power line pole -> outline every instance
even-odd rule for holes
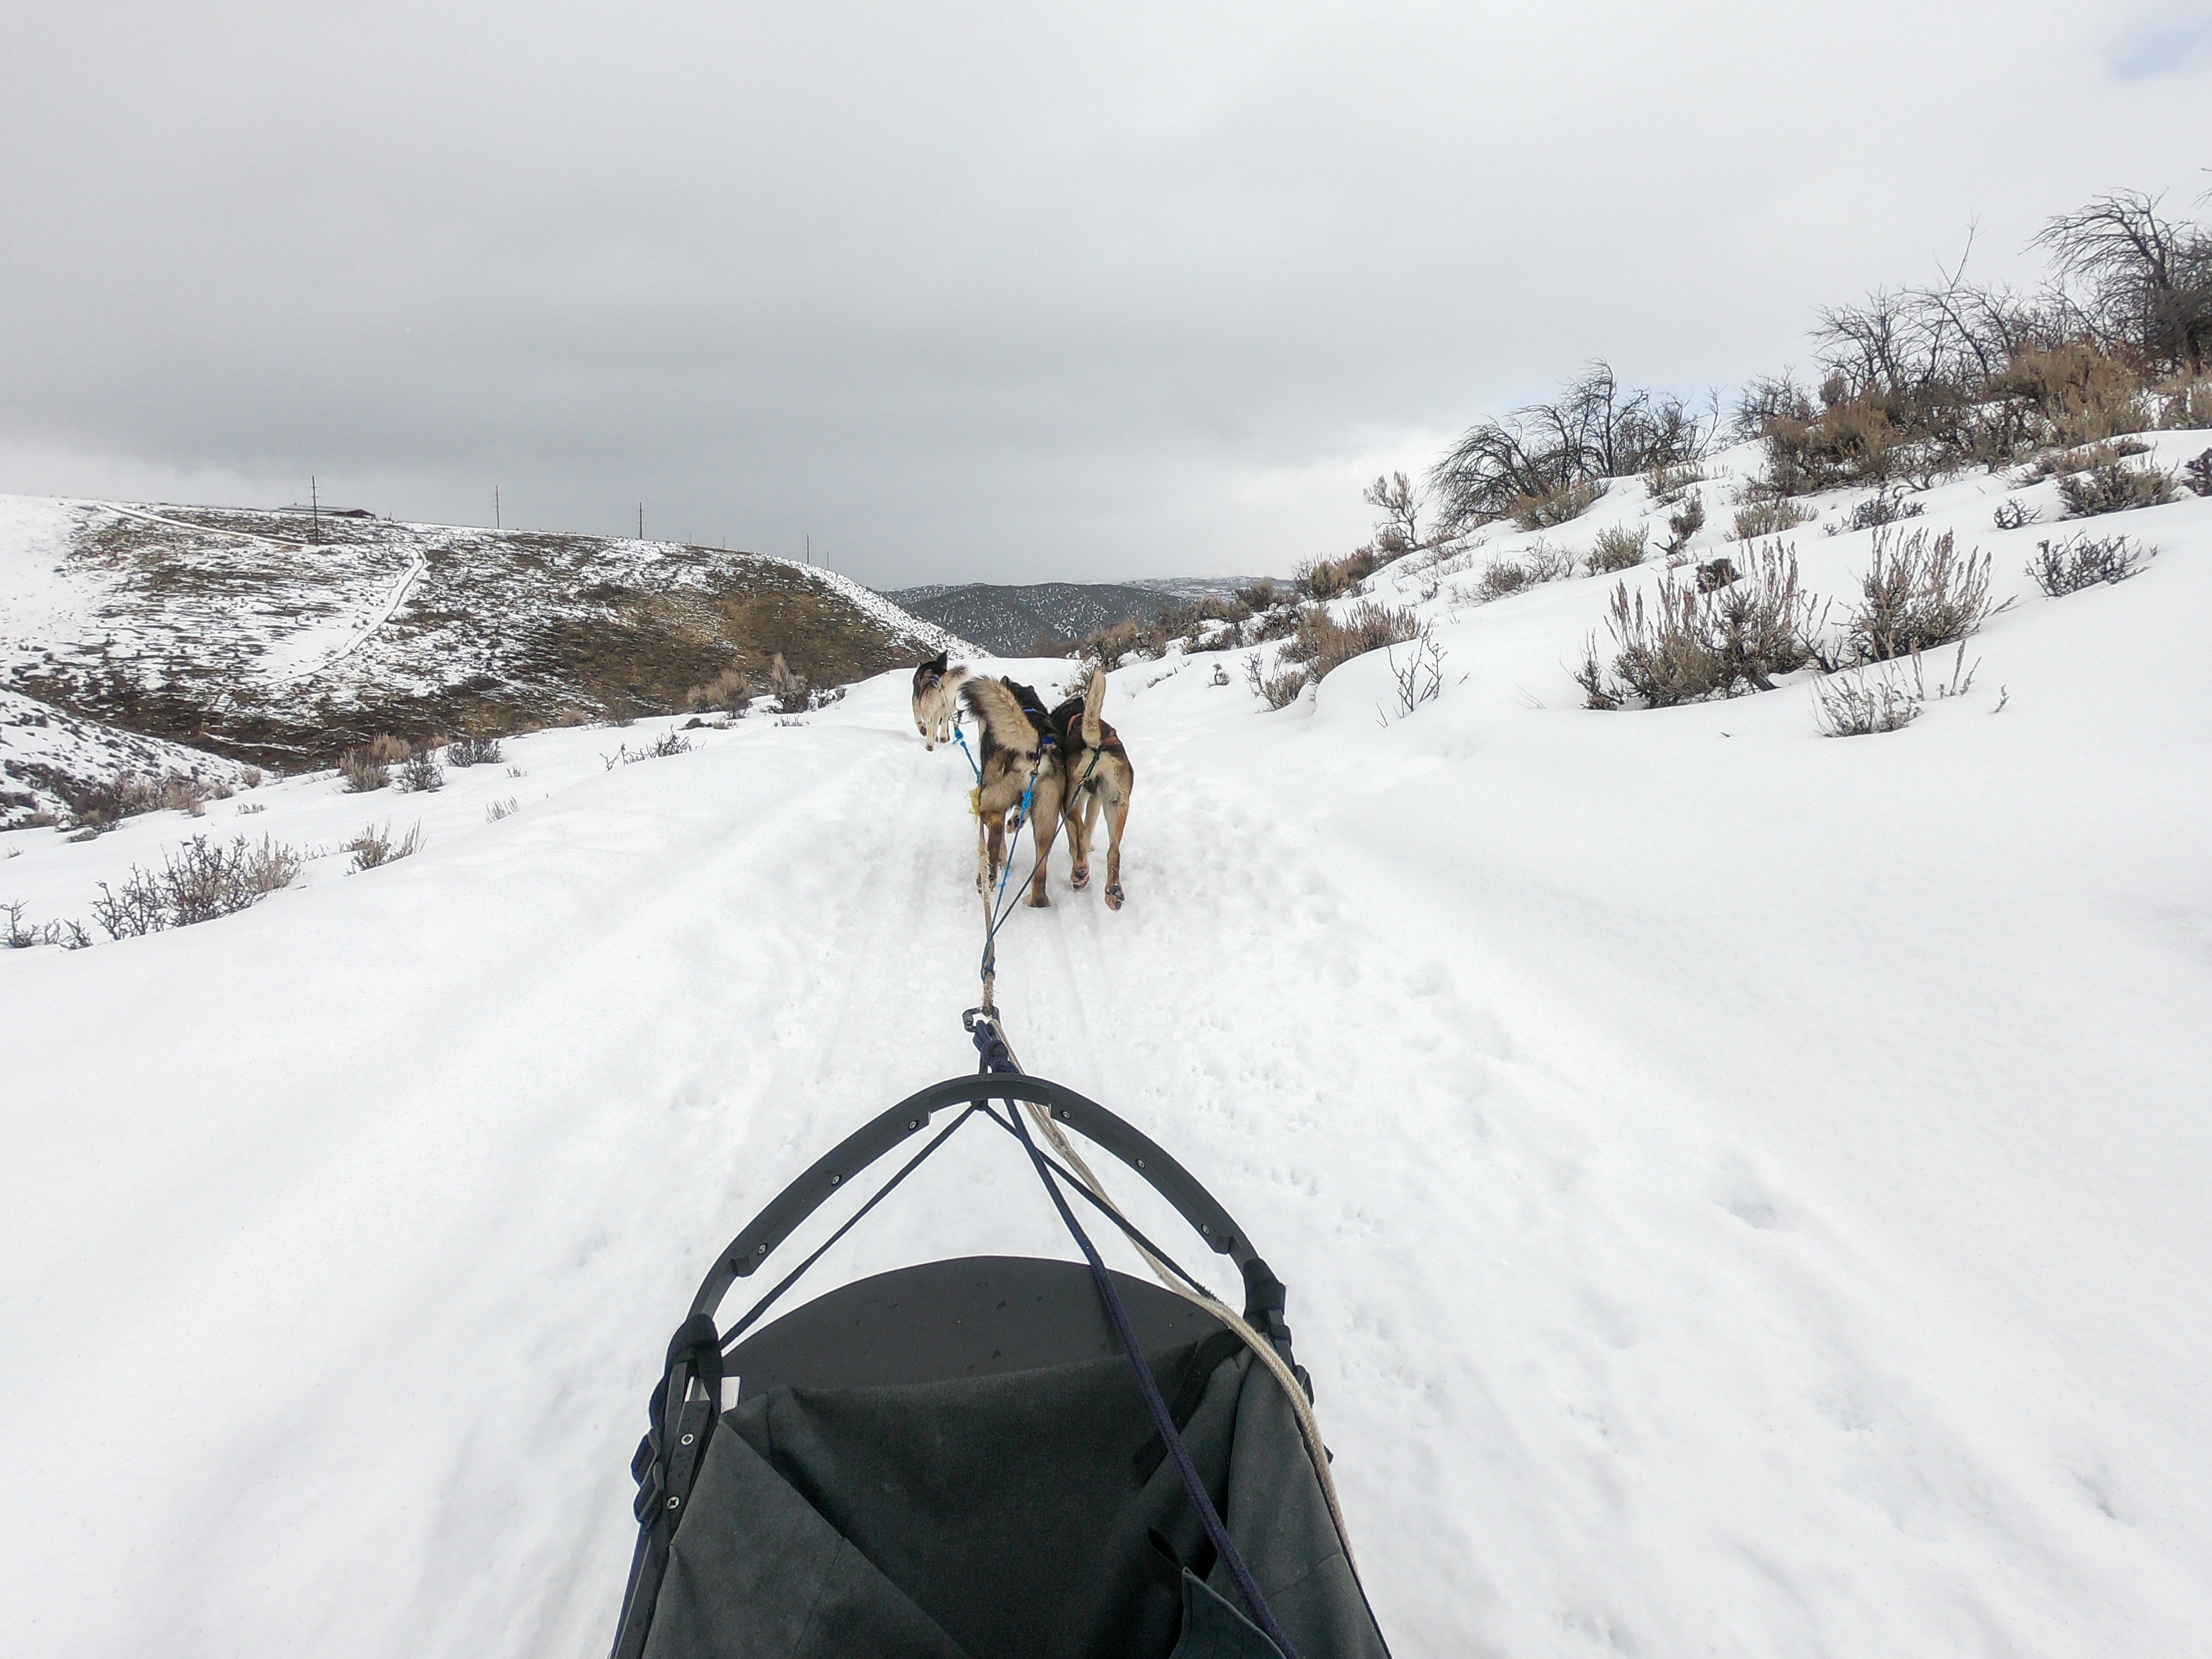
[[[495,485],[495,531],[502,528],[499,486]]]
[[[637,515],[637,538],[641,541],[644,539],[644,524],[642,502],[638,504]]]
[[[311,542],[319,545],[319,514],[318,486],[314,476],[311,474]]]

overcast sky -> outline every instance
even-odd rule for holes
[[[872,584],[1276,571],[1365,538],[1359,485],[1382,467],[1425,468],[1457,428],[1547,390],[1601,353],[1627,379],[1694,392],[1799,359],[1813,307],[1934,273],[1978,222],[1977,270],[2016,279],[2041,218],[2117,185],[2164,189],[2185,213],[2212,177],[2212,4],[1862,0],[1805,4],[918,5],[668,3],[10,3],[0,55],[0,491],[265,503],[304,499],[312,472],[327,500],[415,519],[489,523],[496,483],[507,525],[626,534],[642,501],[647,534],[819,556]]]

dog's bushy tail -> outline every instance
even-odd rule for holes
[[[1013,693],[1000,678],[981,676],[965,678],[959,685],[960,698],[998,746],[1024,754],[1034,752],[1039,746],[1039,734]]]
[[[1095,669],[1085,695],[1081,730],[1083,742],[1087,748],[1097,749],[1102,740],[1101,723],[1106,692],[1106,675],[1103,666]]]

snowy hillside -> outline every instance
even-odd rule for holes
[[[149,788],[169,778],[198,781],[208,793],[246,788],[256,775],[252,768],[203,750],[87,720],[0,688],[0,829],[37,822],[67,822],[75,815],[73,802],[112,787],[121,773],[146,780]]]
[[[1252,693],[1238,653],[1131,662],[1113,677],[1110,711],[1138,769],[1118,915],[1054,871],[1052,908],[1018,911],[1000,939],[1001,1002],[1024,1060],[1128,1115],[1212,1186],[1282,1275],[1372,1604],[1398,1654],[2106,1656],[2201,1653],[2212,1627],[2212,1119],[2203,1108],[2212,1064],[2212,701],[2194,666],[2212,606],[2212,499],[2057,525],[2050,486],[1977,476],[1919,495],[1921,526],[1992,553],[1996,613],[1904,730],[1821,737],[1810,673],[1737,700],[1594,713],[1573,678],[1617,579],[1575,575],[1477,604],[1485,571],[1537,538],[1504,534],[1441,568],[1408,558],[1367,584],[1434,624],[1440,693],[1404,714],[1384,655],[1354,659],[1279,712]],[[755,718],[633,765],[668,722],[541,732],[426,795],[347,795],[326,772],[75,844],[49,829],[0,834],[0,894],[44,922],[197,835],[265,834],[307,854],[300,879],[240,916],[89,949],[0,951],[7,1086],[0,1094],[0,1609],[11,1655],[597,1656],[609,1641],[632,1535],[627,1463],[665,1346],[713,1251],[809,1159],[900,1094],[974,1063],[960,1027],[979,949],[966,766],[916,741],[896,672],[794,725]],[[816,1286],[931,1255],[1066,1249],[1033,1178],[988,1139],[961,1137],[822,1264]],[[2039,540],[2081,528],[2157,547],[2131,580],[2046,599],[2022,572]],[[1791,532],[1807,590],[1847,600],[1869,561],[1870,532],[1825,534],[1864,498],[1841,495]],[[1545,544],[1579,556],[1607,525],[1668,515],[1631,479]],[[341,848],[370,820],[423,829],[413,857],[356,874]],[[1724,555],[1735,454],[1709,465],[1696,560]],[[1620,578],[1649,596],[1665,573],[1656,558]],[[1049,689],[1073,665],[1006,665]],[[2205,434],[2156,435],[2169,465]],[[2008,499],[2045,522],[1996,530]]]
[[[850,578],[791,560],[674,544],[426,525],[283,512],[0,496],[0,682],[33,697],[140,732],[210,744],[270,766],[328,760],[379,731],[501,730],[682,708],[687,691],[731,668],[763,681],[775,653],[817,685],[854,680],[959,639],[907,614]]]
[[[933,585],[892,591],[885,596],[915,616],[929,620],[990,650],[1017,653],[1030,650],[1042,637],[1077,643],[1099,629],[1136,616],[1154,617],[1170,604],[1227,596],[1247,578],[1168,578],[1121,583],[1072,583]]]

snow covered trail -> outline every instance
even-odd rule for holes
[[[295,666],[280,677],[280,683],[295,683],[325,671],[353,653],[396,617],[429,566],[427,556],[418,550],[413,553],[409,564],[368,617],[349,636],[319,660]]]
[[[1812,736],[1801,692],[1646,714],[1571,714],[1561,662],[1605,597],[1599,583],[1532,592],[1443,627],[1463,684],[1382,731],[1382,663],[1340,668],[1313,702],[1271,716],[1200,656],[1121,670],[1110,709],[1139,769],[1118,915],[1054,872],[1050,910],[1017,910],[1000,941],[1000,1003],[1024,1062],[1111,1105],[1171,1148],[1237,1215],[1282,1276],[1376,1613],[1400,1654],[2134,1655],[2195,1650],[2212,1622],[2212,1444],[2202,1420],[2212,1133],[2199,1103],[2212,1042],[2212,891],[2200,866],[2212,717],[2157,678],[2212,605],[2212,567],[2180,538],[2141,580],[2000,617],[1983,643],[2014,700],[1938,706],[1903,734],[1836,743]],[[556,732],[509,743],[520,781],[477,767],[435,797],[360,801],[321,774],[255,791],[253,832],[325,846],[362,815],[427,817],[425,852],[342,879],[332,859],[245,916],[118,945],[0,954],[9,1088],[0,1112],[0,1613],[11,1653],[595,1655],[608,1641],[629,1543],[628,1461],[659,1354],[712,1255],[790,1175],[901,1094],[974,1064],[961,1030],[980,944],[965,765],[915,741],[896,675],[793,727],[747,720],[686,755],[603,769],[613,733]],[[813,1288],[927,1255],[1068,1250],[1031,1176],[986,1126],[972,1126],[817,1268]],[[78,845],[28,830],[3,872],[46,914],[200,824],[179,818]],[[1131,1207],[1192,1267],[1200,1255],[1140,1188]],[[1066,664],[1012,665],[1048,690]]]

